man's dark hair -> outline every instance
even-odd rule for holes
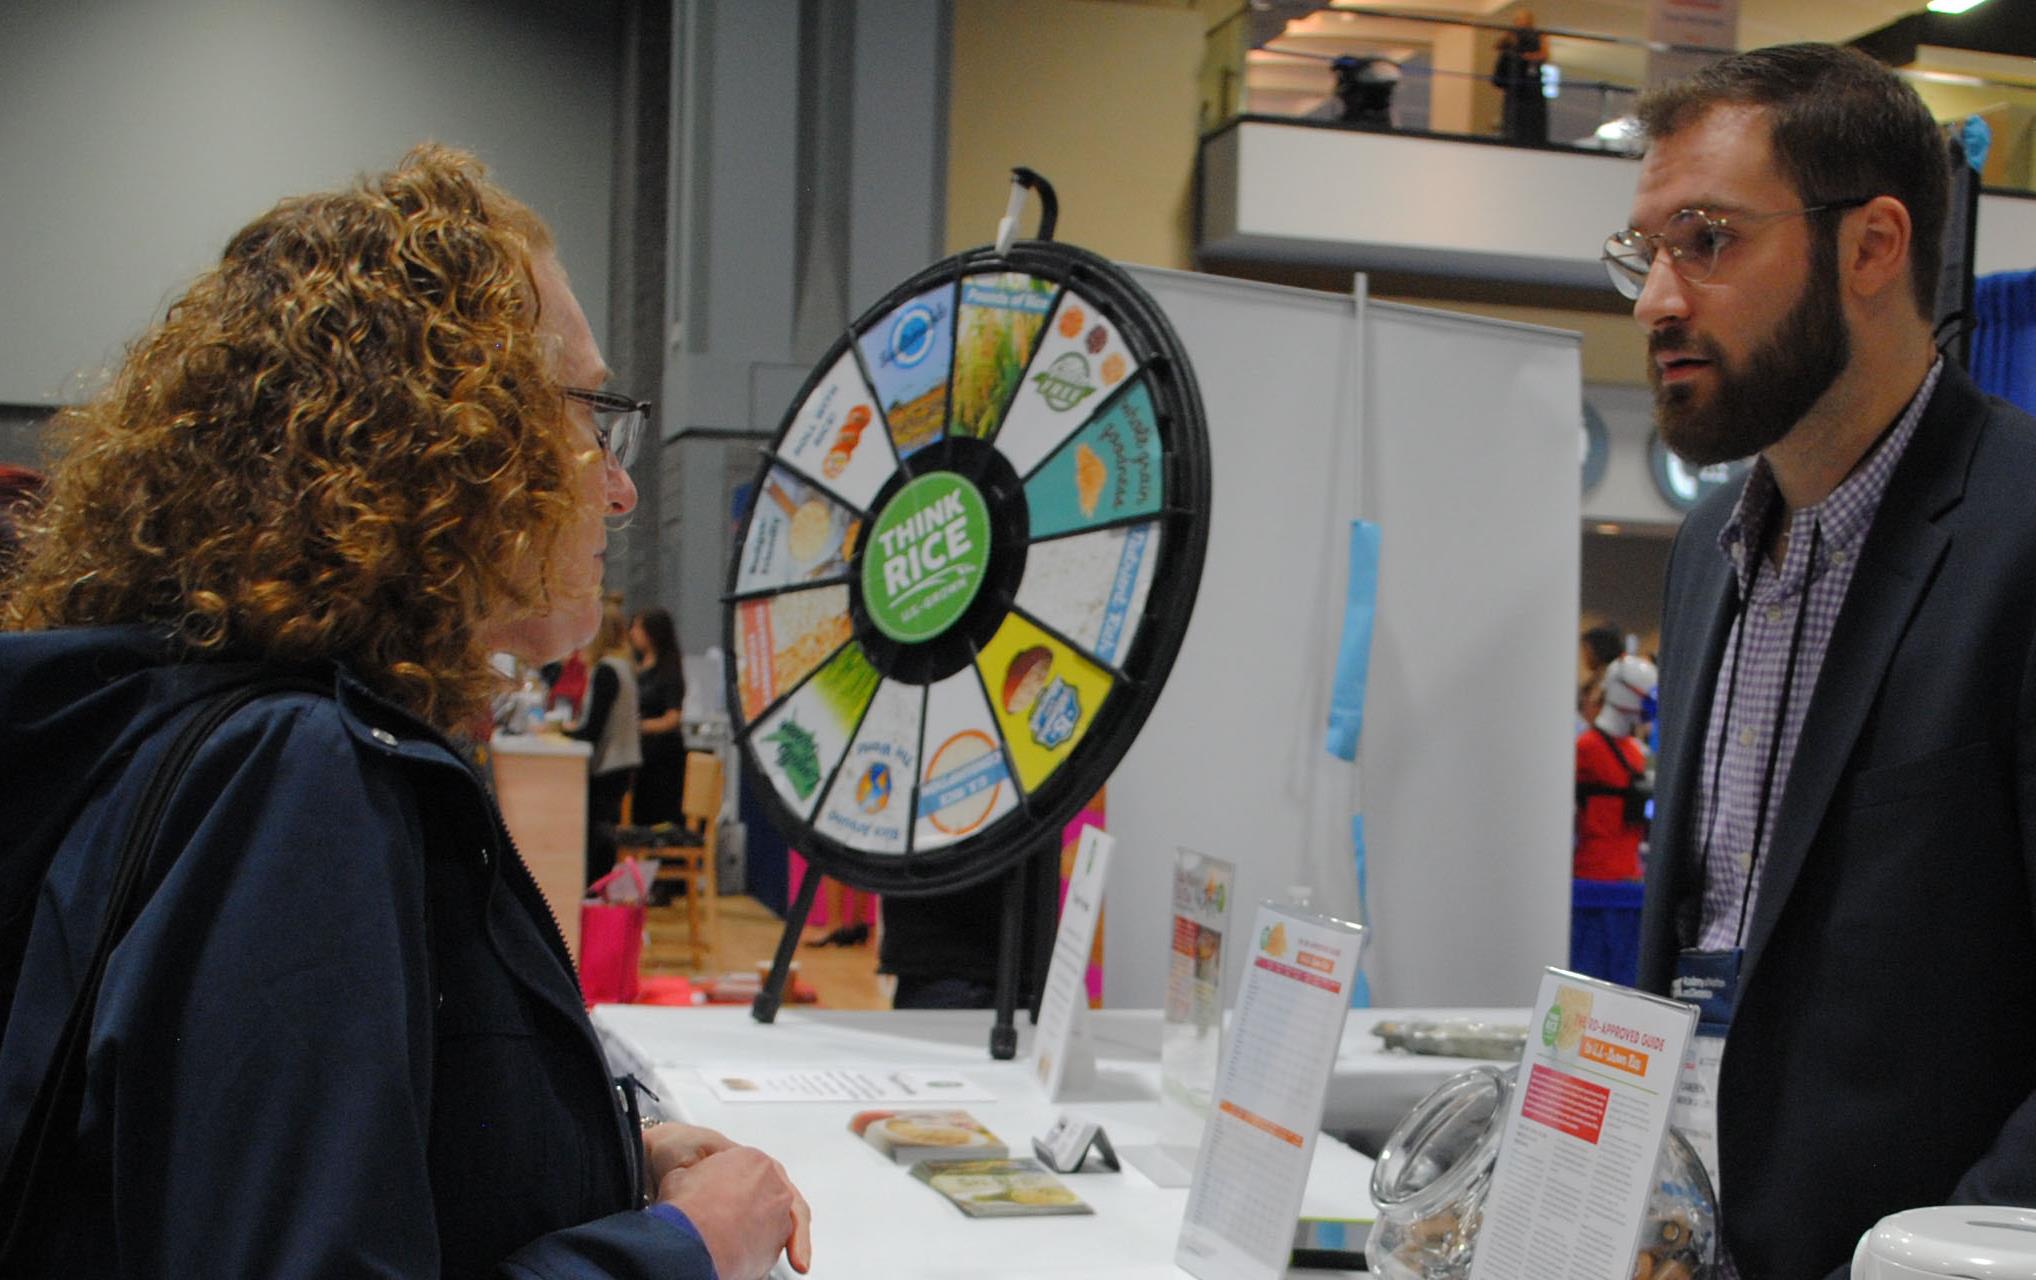
[[[1625,650],[1623,635],[1617,627],[1609,623],[1595,626],[1582,633],[1579,641],[1591,654],[1597,665],[1601,667],[1607,666],[1623,654]]]
[[[1949,150],[1939,127],[1914,89],[1889,68],[1856,50],[1805,42],[1754,50],[1723,58],[1688,77],[1643,95],[1636,112],[1647,137],[1662,140],[1694,125],[1715,105],[1741,105],[1765,108],[1771,122],[1771,145],[1778,165],[1806,205],[1885,194],[1902,202],[1911,217],[1912,290],[1924,319],[1934,316],[1949,188]],[[1836,246],[1836,217],[1813,218],[1818,240]]]

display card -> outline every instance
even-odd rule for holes
[[[774,712],[756,724],[753,731],[761,763],[786,805],[802,816],[812,815],[822,787],[833,774],[881,679],[858,644],[844,648]]]
[[[1039,467],[1025,486],[1033,538],[1080,530],[1158,512],[1164,503],[1163,444],[1155,423],[1151,394],[1141,379]]]
[[[1161,1033],[1162,1098],[1185,1109],[1192,1118],[1186,1129],[1197,1137],[1208,1112],[1219,1065],[1223,1011],[1224,940],[1230,931],[1230,907],[1235,868],[1230,862],[1185,848],[1175,850],[1168,978]]]
[[[1654,1173],[1667,1130],[1678,1072],[1697,1015],[1688,1006],[1551,967],[1543,977],[1508,1115],[1470,1274],[1473,1280],[1518,1280],[1522,1277],[1559,1276],[1569,1280],[1624,1280],[1631,1275]]]
[[[884,315],[860,335],[859,345],[897,457],[904,458],[940,438],[947,416],[947,396],[953,349],[954,287],[950,282],[921,293]]]
[[[887,679],[873,699],[814,824],[820,832],[873,854],[902,854],[906,851],[912,783],[915,776],[924,691],[921,687]]]
[[[1197,1163],[1174,1260],[1202,1280],[1277,1280],[1286,1270],[1324,1105],[1365,932],[1363,927],[1268,902],[1260,904],[1250,934],[1248,960]]]
[[[1028,363],[1058,287],[1054,281],[1013,272],[967,276],[962,279],[951,401],[951,433],[984,439],[994,436]]]
[[[1068,881],[1046,979],[1034,1041],[1034,1073],[1050,1100],[1061,1100],[1066,1088],[1078,1088],[1093,1076],[1094,1052],[1088,1036],[1086,975],[1100,913],[1113,838],[1096,825],[1084,827],[1079,838],[1073,871]]]
[[[853,354],[845,351],[798,407],[777,448],[778,457],[865,511],[897,467],[885,431],[878,419],[875,397],[865,382]]]
[[[1091,300],[1071,291],[1063,294],[994,442],[1022,477],[1028,474],[1096,411],[1138,366],[1115,327]]]
[[[1035,792],[1066,759],[1084,735],[1114,683],[1108,673],[1015,612],[1007,617],[978,655],[977,663],[1020,782],[1027,793]]]
[[[851,639],[853,632],[848,585],[838,584],[740,602],[736,606],[737,653],[736,658],[738,692],[744,719],[753,720]]]
[[[1017,605],[1107,664],[1121,668],[1137,634],[1160,553],[1161,527],[1157,521],[1036,543],[1029,549],[1025,577],[1017,596]]]
[[[914,849],[920,851],[937,849],[982,829],[1014,808],[1017,797],[1006,755],[977,673],[970,667],[928,687],[924,735],[922,776],[915,803]]]
[[[765,479],[744,543],[735,588],[738,595],[799,585],[847,578],[862,522],[853,511],[835,502],[816,486],[784,467],[774,467]]]
[[[871,1102],[932,1106],[950,1103],[994,1101],[995,1095],[972,1081],[946,1069],[905,1069],[884,1073],[848,1068],[812,1067],[764,1070],[734,1065],[698,1067],[701,1078],[719,1102]]]

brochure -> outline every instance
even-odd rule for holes
[[[1037,1160],[1021,1158],[924,1162],[911,1169],[912,1176],[929,1184],[969,1217],[1001,1217],[1082,1214],[1095,1212]]]
[[[854,1114],[848,1127],[866,1142],[899,1164],[986,1159],[1008,1155],[1007,1146],[968,1112],[959,1110],[929,1111],[866,1110]]]

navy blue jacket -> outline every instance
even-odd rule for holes
[[[153,866],[161,882],[109,964],[94,1021],[67,1216],[52,1225],[59,1274],[101,1277],[712,1277],[698,1239],[640,1209],[641,1145],[604,1065],[558,931],[476,775],[436,732],[330,669],[333,695],[278,694],[241,709],[204,745],[167,808]],[[170,663],[161,642],[137,627],[0,636],[0,1002],[0,1152],[11,1149],[95,941],[107,883],[133,807],[185,713],[209,692],[249,677],[246,666]]]
[[[1721,1065],[1719,1149],[1723,1231],[1744,1280],[1844,1279],[1857,1238],[1887,1213],[1942,1203],[2036,1205],[2036,517],[2036,420],[1980,394],[1957,366],[1948,366],[1889,484],[1863,547],[1808,707],[1766,851],[1742,960],[1739,1001]],[[1661,751],[1637,985],[1667,991],[1677,950],[1693,940],[1697,903],[1699,772],[1723,650],[1735,616],[1736,582],[1715,542],[1741,487],[1718,492],[1684,522],[1669,564],[1661,668]]]

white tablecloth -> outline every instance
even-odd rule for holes
[[[1046,1102],[1024,1061],[1032,1030],[1020,1016],[1020,1058],[1000,1064],[987,1054],[988,1011],[858,1012],[784,1009],[773,1026],[756,1024],[745,1006],[686,1009],[601,1005],[593,1017],[616,1073],[634,1073],[658,1093],[666,1114],[720,1130],[779,1157],[815,1208],[815,1278],[894,1277],[900,1280],[1013,1280],[1047,1276],[1160,1280],[1186,1276],[1171,1261],[1188,1192],[1156,1185],[1139,1171],[1067,1175],[1067,1184],[1097,1211],[1091,1216],[972,1220],[847,1132],[848,1119],[863,1103],[721,1103],[697,1073],[700,1066],[957,1069],[997,1095],[994,1102],[965,1104],[1020,1157],[1063,1111],[1096,1120],[1119,1148],[1153,1143],[1160,1126],[1157,1054],[1160,1021],[1155,1011],[1102,1011],[1091,1015],[1099,1066],[1097,1084],[1063,1105]],[[1433,1015],[1439,1011],[1355,1010],[1347,1025],[1325,1128],[1385,1133],[1411,1103],[1466,1062],[1383,1053],[1368,1029],[1383,1018]],[[1370,1160],[1325,1135],[1317,1140],[1304,1215],[1369,1218]],[[1518,1021],[1524,1011],[1447,1011],[1463,1016],[1501,1012]]]

